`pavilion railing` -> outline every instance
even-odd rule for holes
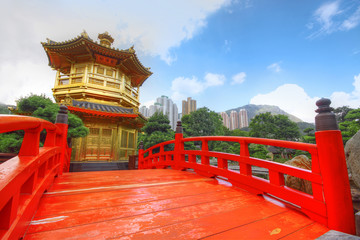
[[[24,233],[36,210],[42,194],[47,190],[54,180],[55,177],[69,170],[71,149],[67,147],[67,110],[65,106],[61,106],[57,117],[56,124],[37,118],[24,116],[6,115],[0,115],[0,133],[13,132],[11,131],[23,130],[25,134],[23,140],[20,150],[17,156],[10,159],[0,165],[0,239],[19,239]],[[46,139],[43,147],[40,147],[40,132],[45,129],[46,131]]]
[[[330,100],[322,99],[317,102],[318,108],[315,121],[316,125],[316,144],[312,144],[260,138],[215,136],[183,138],[181,122],[178,123],[174,140],[169,141],[158,144],[146,150],[142,150],[142,144],[140,144],[139,155],[139,169],[165,168],[169,167],[179,170],[193,169],[198,174],[209,177],[220,177],[224,178],[233,185],[254,193],[272,196],[286,204],[297,208],[314,220],[323,224],[334,230],[355,234],[355,224],[351,194],[341,133],[338,129],[335,117],[330,108]],[[251,157],[249,153],[249,144],[256,144],[301,150],[311,153],[312,169],[308,170],[266,160]],[[240,144],[240,154],[233,154],[209,151],[209,144],[212,141],[236,142]],[[312,187],[313,195],[285,186],[285,176],[291,176],[309,181]],[[252,166],[268,169],[269,179],[264,179],[254,175]],[[201,150],[185,150],[184,145],[188,142],[201,142]],[[229,170],[228,162],[234,162],[239,165],[240,171]],[[210,158],[215,159],[215,164],[211,164]]]

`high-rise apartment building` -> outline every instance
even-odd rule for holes
[[[159,112],[167,116],[170,122],[169,124],[174,131],[176,128],[176,124],[178,120],[178,109],[176,104],[174,104],[172,100],[166,96],[162,96],[158,98],[157,98],[156,102],[152,105],[147,108],[143,105],[140,109],[140,113],[144,115],[146,117],[151,117],[155,112]]]
[[[230,114],[230,130],[238,129],[239,127],[239,116],[237,112],[235,111],[231,111]]]
[[[223,125],[229,129],[231,130],[245,128],[243,127],[248,127],[249,125],[248,117],[246,109],[240,109],[240,111],[239,112],[233,111],[230,112],[230,116],[225,112],[221,112],[220,114],[223,120]]]
[[[248,117],[247,112],[245,109],[240,109],[239,114],[239,128],[241,128],[248,127],[249,125]]]
[[[223,125],[229,129],[230,129],[230,119],[226,112],[221,112],[220,114],[222,118]]]
[[[191,99],[191,97],[188,97],[187,100],[183,100],[182,103],[182,116],[189,114],[194,111],[196,111],[197,107],[196,106],[196,100]]]

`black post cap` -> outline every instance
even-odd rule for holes
[[[183,130],[181,121],[177,121],[176,133],[183,133]]]
[[[143,141],[140,141],[139,148],[140,149],[144,150],[142,149],[144,149]]]
[[[64,105],[60,105],[60,109],[56,118],[55,124],[56,123],[61,123],[68,124],[68,108]]]
[[[338,130],[338,126],[336,120],[335,115],[332,111],[333,109],[334,108],[330,107],[331,102],[330,99],[324,98],[322,98],[315,103],[318,107],[318,109],[314,112],[318,113],[315,118],[315,125],[316,131],[334,130]]]

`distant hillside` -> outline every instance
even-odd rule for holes
[[[9,105],[5,105],[7,104],[0,103],[0,114],[9,114],[8,106],[9,107],[11,106]]]
[[[301,122],[297,122],[297,124],[300,130],[302,135],[306,134],[302,131],[305,130],[307,128],[313,128],[315,131],[315,124],[313,123]]]
[[[302,120],[284,111],[278,107],[277,106],[267,105],[259,105],[249,104],[244,106],[228,110],[225,112],[229,115],[231,111],[234,111],[239,112],[240,109],[246,109],[247,111],[249,120],[250,120],[260,113],[264,113],[269,112],[275,115],[280,114],[288,116],[290,120],[296,122],[296,123],[300,122],[304,122]]]

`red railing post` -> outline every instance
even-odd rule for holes
[[[183,129],[181,123],[181,121],[179,121],[178,120],[175,134],[174,153],[174,165],[173,169],[175,169],[179,170],[183,169],[181,162],[181,152],[183,149],[183,145],[184,145],[182,141],[183,137]]]
[[[18,156],[34,156],[38,155],[39,151],[40,135],[41,129],[42,131],[41,124],[39,124],[39,126],[33,129],[29,129],[25,130],[25,134],[23,140]]]
[[[338,129],[335,116],[331,111],[332,109],[330,106],[331,101],[328,99],[321,99],[315,104],[319,107],[316,111],[318,114],[315,119],[316,129],[315,137],[318,150],[319,164],[323,182],[324,196],[326,205],[328,222],[328,227],[331,229],[351,234],[355,234],[355,220],[354,215],[349,181],[345,158],[344,149],[341,133]]]
[[[144,146],[142,140],[139,145],[138,156],[138,169],[143,169],[144,167]]]
[[[55,124],[59,127],[62,133],[57,139],[56,144],[61,147],[60,160],[60,165],[59,174],[60,176],[63,172],[65,167],[66,167],[65,171],[67,172],[69,171],[70,163],[70,156],[67,155],[68,151],[67,150],[67,138],[68,122],[67,107],[61,104],[59,112],[56,118]],[[65,156],[67,156],[66,160]]]

